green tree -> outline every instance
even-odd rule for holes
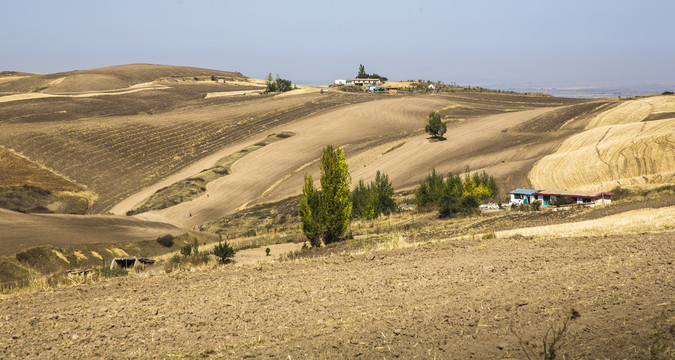
[[[275,82],[276,88],[279,91],[284,92],[292,90],[292,82],[289,80],[280,78],[278,74],[277,74]]]
[[[374,208],[375,216],[379,216],[381,214],[388,215],[391,213],[396,211],[397,207],[394,197],[394,189],[392,183],[391,183],[387,174],[383,174],[378,170],[374,181],[371,186],[374,194]]]
[[[360,64],[359,67],[358,74],[356,78],[368,78],[368,74],[365,72],[365,68],[363,64]]]
[[[320,180],[322,192],[321,203],[321,218],[323,225],[323,239],[326,244],[337,241],[346,231],[348,226],[351,214],[352,206],[350,199],[350,189],[351,177],[349,173],[343,150],[339,146],[335,149],[329,144],[323,151],[321,158],[321,180]]]
[[[351,193],[352,209],[352,215],[354,218],[371,219],[376,217],[374,205],[375,199],[374,193],[372,188],[369,184],[367,187],[362,178]]]
[[[213,250],[213,254],[220,258],[221,263],[223,263],[227,262],[227,259],[234,257],[236,251],[230,246],[228,242],[222,243],[222,237],[218,244],[214,246]]]
[[[302,228],[305,235],[309,240],[312,246],[317,247],[321,245],[321,238],[322,229],[320,215],[320,193],[315,189],[311,175],[307,174],[305,177],[305,183],[299,206],[299,212],[302,222]]]
[[[270,92],[274,92],[277,90],[276,83],[273,78],[271,73],[269,73],[267,77],[265,82],[266,84],[266,91]]]
[[[421,180],[420,185],[415,192],[417,205],[421,207],[431,203],[435,203],[440,200],[445,192],[443,178],[442,174],[436,172],[435,167],[430,174],[422,181]]]
[[[440,114],[437,112],[431,112],[428,116],[429,121],[425,128],[425,131],[430,134],[434,138],[443,139],[443,134],[447,131],[446,124],[441,121]]]

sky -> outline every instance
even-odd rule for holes
[[[675,1],[572,0],[560,1],[371,1],[367,0],[313,1],[118,0],[114,1],[62,1],[0,0],[3,15],[0,24],[0,70],[49,73],[135,63],[179,65],[240,72],[248,77],[263,78],[270,72],[299,84],[319,85],[332,83],[334,79],[355,77],[361,63],[367,72],[386,76],[391,80],[420,79],[503,89],[542,86],[573,87],[595,86],[632,87],[654,85],[673,88],[675,84],[675,28],[672,17],[675,12]]]

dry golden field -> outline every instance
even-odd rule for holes
[[[597,115],[589,124],[586,131],[570,137],[554,153],[543,158],[532,168],[529,177],[534,188],[565,188],[598,191],[603,187],[608,190],[616,186],[625,186],[671,184],[675,182],[675,96],[657,96],[647,98],[627,101]]]

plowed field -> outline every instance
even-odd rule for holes
[[[0,348],[6,358],[413,358],[526,358],[518,336],[535,355],[540,353],[546,331],[562,327],[562,319],[573,307],[581,316],[568,324],[564,343],[556,355],[567,358],[648,358],[652,356],[672,357],[675,345],[672,329],[675,325],[674,286],[672,278],[672,255],[675,251],[672,233],[632,236],[586,237],[537,240],[523,238],[457,241],[355,255],[339,255],[253,266],[226,266],[218,270],[173,274],[169,276],[131,277],[85,286],[77,286],[0,300]]]

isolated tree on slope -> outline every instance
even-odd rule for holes
[[[425,131],[430,134],[433,138],[443,139],[443,135],[447,130],[445,123],[441,122],[440,114],[437,112],[431,112],[428,116],[429,124],[425,127]]]

